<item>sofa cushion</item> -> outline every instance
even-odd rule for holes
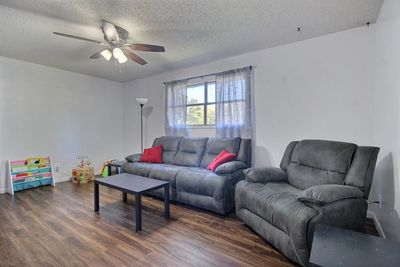
[[[209,138],[183,138],[180,142],[179,148],[177,152],[173,161],[173,164],[183,166],[197,167],[199,166],[204,153],[206,144]]]
[[[201,162],[201,167],[206,168],[215,158],[222,150],[225,150],[230,153],[238,154],[239,146],[240,142],[240,138],[219,139],[213,138],[207,142],[206,147],[205,153]]]
[[[224,191],[226,188],[226,184],[229,180],[229,177],[217,175],[211,171],[203,168],[186,168],[179,171],[176,177],[176,186],[178,198],[179,201],[179,192],[187,192],[202,195],[211,196],[219,200],[223,199],[224,195]]]
[[[288,181],[293,186],[303,189],[316,185],[325,184],[343,184],[344,182],[345,176],[349,168],[354,153],[357,148],[355,144],[339,142],[318,140],[302,140],[294,147],[289,164],[287,167]]]
[[[242,138],[241,137],[237,155],[237,160],[241,161],[248,165],[249,166],[251,166],[252,152],[252,139]]]
[[[345,180],[345,184],[357,187],[364,192],[366,200],[369,194],[376,163],[378,154],[380,149],[376,147],[362,146],[357,148],[357,149],[354,155],[352,163],[347,173]]]
[[[264,219],[274,226],[288,234],[290,234],[291,228],[298,224],[306,224],[307,221],[317,215],[317,212],[297,199],[301,191],[296,188],[285,183],[269,183],[262,185],[255,183],[251,183],[247,181],[241,181],[236,188],[236,194],[237,206],[241,209],[246,209]]]
[[[171,187],[175,187],[175,179],[178,172],[185,167],[167,164],[152,164],[150,167],[149,173],[148,177],[161,180],[170,181],[171,183]]]
[[[177,152],[179,147],[180,142],[182,138],[183,137],[169,136],[164,136],[157,138],[154,140],[153,147],[160,145],[164,146],[163,147],[162,159],[163,163],[172,163]]]
[[[170,183],[170,197],[172,200],[176,200],[176,176],[179,171],[183,168],[185,168],[185,167],[167,164],[152,164],[150,167],[149,175],[148,177],[155,179],[167,181],[171,182]],[[157,191],[159,192],[154,192],[153,194],[160,197],[164,197],[163,189],[159,190]]]
[[[122,171],[126,173],[142,176],[148,177],[150,171],[150,167],[154,164],[149,163],[139,162],[130,163],[128,162],[122,166]]]
[[[263,184],[270,182],[285,182],[287,181],[287,177],[286,172],[279,168],[273,167],[252,167],[254,168],[249,168],[245,170],[244,171],[245,176],[247,181],[254,183],[265,183]]]

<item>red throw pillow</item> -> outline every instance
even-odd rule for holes
[[[153,147],[152,148],[144,149],[144,151],[139,160],[140,162],[157,163],[164,163],[162,162],[162,158],[163,146],[161,145]]]
[[[208,166],[207,168],[212,171],[215,172],[216,168],[220,165],[229,161],[233,160],[238,155],[231,153],[230,153],[225,150],[224,150],[220,152]]]

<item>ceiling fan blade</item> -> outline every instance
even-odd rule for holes
[[[58,32],[53,32],[53,34],[65,37],[76,39],[84,41],[86,41],[102,45],[104,45],[104,43],[103,42],[99,42],[99,41],[86,38],[72,35],[68,34],[66,34]]]
[[[89,57],[91,59],[97,59],[101,56],[101,52],[104,50],[97,52]]]
[[[142,58],[128,49],[127,48],[123,48],[125,49],[122,49],[125,56],[133,61],[134,61],[139,64],[142,65],[144,65],[148,63]]]
[[[119,43],[119,38],[118,33],[115,27],[112,23],[106,21],[102,21],[102,30],[105,36],[106,41],[113,43]]]
[[[133,50],[139,51],[154,52],[165,52],[165,48],[162,46],[146,44],[129,44],[128,47]]]

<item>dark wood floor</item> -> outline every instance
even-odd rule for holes
[[[127,204],[122,202],[120,192],[100,186],[100,214],[93,213],[93,184],[77,186],[67,181],[54,187],[45,187],[19,192],[13,197],[7,194],[0,195],[0,266],[292,266],[292,263],[256,235],[233,215],[226,217],[180,205],[171,205],[171,218],[167,220],[163,218],[163,202],[157,199],[143,197],[143,233],[134,233],[134,215],[133,198],[129,197]],[[370,224],[368,231],[374,231]]]

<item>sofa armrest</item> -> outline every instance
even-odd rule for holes
[[[142,154],[138,153],[139,154],[133,154],[129,155],[126,157],[125,158],[128,162],[132,163],[135,162],[139,162],[140,158]]]
[[[284,182],[288,179],[287,178],[286,172],[279,168],[271,167],[266,167],[262,168],[250,168],[245,170],[244,172],[247,181],[255,183],[279,182]]]
[[[298,200],[304,202],[310,202],[315,204],[322,205],[330,203],[335,201],[352,198],[361,198],[365,195],[361,190],[357,188],[352,186],[331,184],[326,184],[320,185],[310,187],[302,191],[300,195],[298,196]]]
[[[229,161],[218,166],[215,171],[216,174],[230,174],[241,169],[245,169],[247,166],[244,162],[240,161]]]

